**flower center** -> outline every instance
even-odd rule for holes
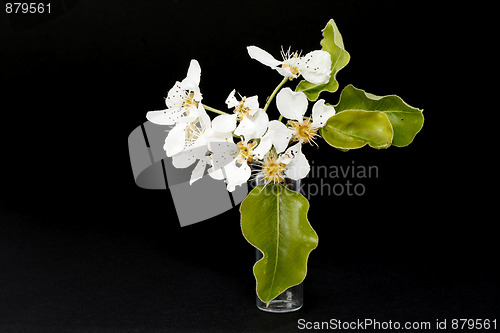
[[[290,53],[290,47],[286,53],[283,49],[281,52],[283,59],[282,69],[283,68],[289,68],[290,71],[292,75],[296,75],[300,73],[297,67],[300,58],[300,54],[297,52]]]
[[[189,116],[190,108],[193,107],[197,108],[199,103],[194,100],[194,92],[190,92],[186,97],[184,103],[183,102],[183,107],[186,108],[186,112]]]
[[[312,142],[317,135],[318,128],[312,125],[312,121],[308,119],[304,119],[301,123],[297,121],[289,121],[289,125],[290,124],[293,131],[293,135],[292,139],[295,141],[299,141],[303,143],[307,143]]]
[[[185,133],[185,146],[188,147],[192,146],[203,133],[203,128],[202,130],[201,124],[197,118],[196,120],[190,123],[186,126]]]
[[[262,168],[264,174],[264,178],[267,183],[271,182],[278,183],[284,181],[283,171],[286,167],[286,164],[277,162],[277,156],[272,151],[264,160]]]
[[[282,64],[282,68],[289,68],[291,73],[294,75],[298,74],[299,72],[299,70],[294,66],[290,64],[284,63]]]
[[[250,162],[253,161],[253,150],[254,148],[257,144],[257,142],[248,143],[243,141],[239,141],[237,144],[239,149],[237,160],[238,163],[243,164],[246,160],[246,162]]]
[[[234,113],[237,114],[238,119],[241,120],[250,113],[250,108],[246,106],[245,105],[246,97],[243,97],[239,104],[235,107]]]

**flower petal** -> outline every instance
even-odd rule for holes
[[[271,148],[273,143],[272,140],[272,135],[270,131],[268,129],[268,131],[261,139],[257,147],[253,149],[253,155],[259,159],[263,159],[266,154],[268,153]]]
[[[199,121],[202,129],[204,130],[210,128],[211,124],[211,122],[210,118],[205,109],[201,103],[199,103],[197,108],[194,107],[190,108],[190,112],[189,115],[185,116],[186,120],[189,122],[195,121],[197,118]]]
[[[186,78],[181,82],[181,87],[186,90],[190,90],[195,91],[198,87],[200,83],[201,75],[201,68],[197,60],[193,59],[192,59],[189,66]]]
[[[289,87],[281,89],[276,97],[276,101],[278,109],[281,115],[288,119],[298,120],[299,122],[303,122],[303,117],[307,109],[308,103],[306,95],[302,92],[293,92]]]
[[[172,163],[174,167],[179,168],[184,168],[188,167],[197,161],[204,158],[206,154],[207,150],[207,146],[201,146],[190,149],[186,149],[172,156]]]
[[[208,156],[204,156],[204,158],[201,158],[193,170],[191,175],[190,184],[191,185],[196,181],[203,177],[206,169]]]
[[[146,118],[151,122],[155,124],[162,125],[174,125],[180,117],[181,117],[182,113],[180,109],[166,109],[164,110],[150,111],[146,114]]]
[[[281,68],[283,67],[277,67],[275,68],[282,76],[291,78],[295,78],[299,75],[292,73],[289,67]]]
[[[239,186],[247,182],[251,175],[251,170],[247,163],[239,164],[234,160],[223,168],[226,176],[227,188],[228,191],[234,191],[236,186]]]
[[[206,130],[205,135],[206,139],[209,144],[213,142],[234,142],[232,132],[222,133],[216,132],[211,128],[210,128]]]
[[[237,157],[239,150],[238,146],[232,142],[209,142],[209,148],[212,153],[211,156],[212,171],[215,171],[225,166],[233,161]]]
[[[164,147],[163,147],[166,152],[167,156],[170,157],[181,152],[184,148],[186,142],[185,137],[185,131],[187,124],[185,123],[178,123],[171,129],[167,136],[165,140]]]
[[[248,46],[247,49],[248,53],[252,59],[254,59],[262,63],[263,64],[273,68],[280,66],[282,62],[281,62],[276,59],[269,53],[256,46]]]
[[[231,93],[228,96],[225,102],[227,104],[228,108],[232,108],[237,106],[239,103],[239,102],[235,96],[236,91],[234,88]]]
[[[220,168],[216,170],[213,167],[208,170],[208,174],[214,179],[218,180],[222,180],[225,179],[224,174],[222,168]]]
[[[193,89],[190,90],[194,93],[193,99],[194,101],[200,103],[202,99],[202,95],[198,86],[197,86]]]
[[[329,118],[333,116],[336,112],[333,106],[329,105],[325,105],[325,101],[323,99],[319,99],[313,106],[312,111],[312,122],[313,126],[317,127],[322,127],[325,125]]]
[[[220,115],[216,117],[212,120],[212,128],[215,132],[220,133],[230,133],[234,131],[236,127],[236,121],[237,115],[235,114],[231,114],[233,115]]]
[[[267,112],[262,109],[258,109],[252,117],[245,117],[253,119],[255,126],[255,130],[254,135],[248,138],[247,140],[249,140],[255,138],[259,138],[263,136],[267,129],[269,122],[269,118]]]
[[[174,85],[168,92],[165,102],[168,108],[181,108],[183,105],[187,96],[187,94],[185,90],[181,87],[181,83],[177,81]]]
[[[276,152],[279,153],[283,152],[288,147],[289,142],[293,135],[293,131],[286,127],[286,125],[279,121],[274,120],[269,122],[269,130],[272,134],[272,143],[276,149]]]
[[[301,149],[302,144],[300,143],[296,143],[296,144],[288,148],[284,153],[279,156],[277,161],[280,163],[289,164],[298,153]]]
[[[310,166],[307,159],[301,150],[301,146],[299,146],[299,150],[294,153],[294,157],[292,159],[287,165],[284,171],[285,176],[294,180],[302,179],[306,177],[310,170]]]
[[[245,140],[249,140],[255,138],[259,138],[263,136],[267,129],[269,119],[267,114],[264,110],[260,109],[252,116],[248,116],[244,117],[234,132],[237,136],[244,136]]]
[[[328,83],[330,79],[332,61],[331,63],[331,57],[329,53],[325,51],[320,50],[316,50],[308,53],[301,59],[297,67],[299,71],[302,75],[306,81],[319,85]]]
[[[250,109],[248,113],[250,116],[254,116],[257,111],[259,110],[259,106],[258,97],[257,95],[246,98],[244,105],[244,106],[249,108]]]

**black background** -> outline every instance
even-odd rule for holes
[[[401,321],[432,321],[447,318],[490,318],[499,312],[499,276],[494,219],[488,216],[485,192],[492,184],[491,161],[476,150],[477,142],[466,139],[474,124],[465,115],[471,101],[464,92],[471,82],[464,75],[471,65],[465,24],[472,25],[470,15],[454,7],[441,9],[431,2],[381,1],[103,1],[52,1],[53,15],[0,15],[1,117],[2,180],[0,203],[0,332],[34,331],[161,332],[190,331],[294,331],[299,317],[311,321],[370,319]],[[410,146],[377,151],[367,147],[343,153],[320,141],[320,150],[309,146],[303,151],[315,165],[376,165],[379,171],[377,179],[363,180],[367,192],[362,196],[327,196],[310,198],[309,220],[320,237],[319,247],[311,254],[305,286],[305,306],[297,314],[273,315],[260,312],[254,305],[253,250],[240,233],[238,208],[204,222],[181,229],[168,191],[142,190],[133,183],[126,137],[145,120],[146,111],[164,108],[163,98],[175,81],[184,78],[190,59],[198,59],[202,68],[201,90],[206,104],[223,109],[226,95],[234,88],[246,96],[259,95],[261,105],[281,79],[277,73],[249,58],[245,46],[254,44],[278,56],[281,46],[308,51],[318,49],[322,30],[330,18],[335,18],[352,61],[337,76],[341,89],[349,83],[377,95],[398,94],[410,105],[424,109],[425,125]],[[320,96],[330,103],[337,103],[339,92]]]

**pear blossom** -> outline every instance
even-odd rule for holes
[[[259,144],[253,151],[255,156],[259,159],[263,159],[270,149],[274,146],[276,153],[280,153],[284,151],[287,147],[289,143],[293,136],[293,131],[285,126],[282,122],[275,120],[271,120],[268,125],[268,129],[265,135],[261,139]]]
[[[192,183],[203,176],[206,167],[209,162],[207,140],[208,129],[210,128],[210,119],[206,112],[200,103],[196,110],[197,118],[190,122],[178,122],[169,132],[165,140],[164,147],[167,156],[172,158],[172,164],[177,168],[186,168],[197,162],[191,176],[190,183]]]
[[[217,179],[224,179],[221,169],[234,160],[238,153],[237,145],[234,142],[232,133],[236,126],[236,115],[219,115],[212,120],[211,127],[208,131],[206,136],[212,167],[208,172]]]
[[[281,115],[286,118],[291,120],[289,122],[293,135],[292,140],[302,143],[311,143],[316,136],[318,129],[324,126],[329,118],[335,114],[335,110],[333,106],[326,105],[323,99],[318,100],[313,106],[312,111],[312,118],[304,119],[305,112],[307,111],[308,103],[306,95],[302,92],[294,92],[289,88],[284,88],[277,94],[276,101],[277,107]]]
[[[300,92],[294,92],[289,88],[284,88],[277,94],[276,99],[277,107],[281,115],[289,119],[290,129],[278,121],[271,121],[266,134],[261,140],[260,144],[255,150],[255,155],[261,157],[264,152],[269,151],[265,156],[262,165],[262,174],[267,184],[271,182],[278,183],[283,182],[285,177],[296,180],[306,177],[310,170],[310,166],[308,161],[301,149],[303,143],[312,142],[313,138],[317,135],[317,130],[325,125],[328,119],[335,114],[334,106],[326,106],[324,100],[320,100],[314,104],[311,119],[303,119],[308,107],[308,100],[304,93]],[[298,142],[286,149],[290,140]],[[275,149],[271,149],[273,145]]]
[[[251,175],[251,170],[247,163],[238,164],[235,159],[229,163],[222,169],[225,176],[226,182],[226,187],[228,191],[233,192],[236,188],[236,186],[240,186],[248,181]]]
[[[283,154],[282,154],[278,160],[282,163],[286,164],[284,171],[284,175],[289,178],[294,180],[298,180],[306,177],[310,170],[310,166],[308,160],[302,152],[302,144],[298,143],[288,148]]]
[[[310,166],[305,156],[301,151],[302,143],[297,143],[290,147],[283,153],[279,155],[273,150],[269,151],[261,164],[261,174],[267,184],[272,182],[277,183],[283,182],[286,176],[287,177],[294,180],[298,180],[306,177],[310,170]]]
[[[196,118],[190,122],[179,122],[170,130],[165,140],[164,149],[168,157],[172,157],[183,151],[196,147],[206,145],[206,140],[205,135],[207,130],[210,126],[211,121],[205,110],[201,104],[199,104],[196,110],[197,118]]]
[[[234,108],[234,113],[237,117],[240,123],[234,130],[234,134],[238,136],[243,136],[247,140],[261,138],[266,131],[269,120],[267,113],[263,109],[259,109],[258,96],[244,97],[239,102],[235,96],[235,89],[229,95],[226,101],[228,108]]]
[[[251,173],[251,169],[249,165],[254,159],[253,148],[257,145],[257,141],[248,142],[244,141],[240,141],[236,144],[231,145],[217,144],[212,144],[211,147],[213,151],[212,159],[215,160],[214,166],[221,162],[221,158],[224,160],[231,159],[231,161],[223,166],[215,172],[211,172],[210,175],[215,179],[226,179],[227,186],[227,190],[231,192],[235,190],[236,187],[246,183],[250,179]]]
[[[146,118],[153,123],[160,125],[174,125],[180,121],[189,122],[195,120],[198,116],[197,112],[199,109],[198,107],[202,99],[202,95],[200,91],[199,86],[201,75],[201,69],[198,61],[193,59],[190,63],[186,77],[181,82],[177,81],[169,91],[165,100],[167,108],[163,110],[151,111],[147,113]]]
[[[244,139],[235,144],[233,140],[232,133],[236,127],[236,114],[232,115],[222,115],[215,117],[212,123],[212,134],[210,135],[208,144],[211,152],[211,161],[212,167],[209,173],[214,179],[226,179],[227,187],[227,191],[234,191],[236,186],[242,185],[247,182],[251,175],[251,170],[248,164],[254,160],[254,156],[253,152],[254,148],[257,144],[257,141]]]
[[[281,51],[282,61],[277,60],[268,52],[254,45],[246,47],[250,57],[276,70],[285,77],[296,78],[300,75],[302,75],[306,81],[317,85],[329,83],[332,63],[330,54],[326,51],[320,50],[316,50],[308,53],[304,56],[302,56],[297,52],[290,53],[290,48],[287,52]]]
[[[258,139],[262,137],[266,131],[269,123],[269,118],[266,112],[262,109],[258,109],[253,116],[248,115],[243,118],[240,123],[235,130],[234,134],[238,136],[243,136],[245,140]]]
[[[233,113],[237,114],[239,119],[241,120],[247,115],[253,116],[259,109],[258,96],[247,97],[243,97],[239,102],[235,96],[236,90],[233,90],[227,98],[225,102],[229,108],[235,108]]]
[[[236,127],[237,115],[233,114],[231,115],[220,115],[214,118],[211,123],[211,128],[209,129],[208,140],[210,142],[233,142],[232,133]]]

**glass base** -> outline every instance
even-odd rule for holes
[[[274,299],[269,302],[269,306],[266,308],[266,303],[261,301],[257,296],[256,304],[259,309],[266,312],[279,313],[285,313],[292,312],[298,310],[302,307],[303,303],[302,299],[303,291],[303,287],[302,283],[298,285],[291,287]]]

